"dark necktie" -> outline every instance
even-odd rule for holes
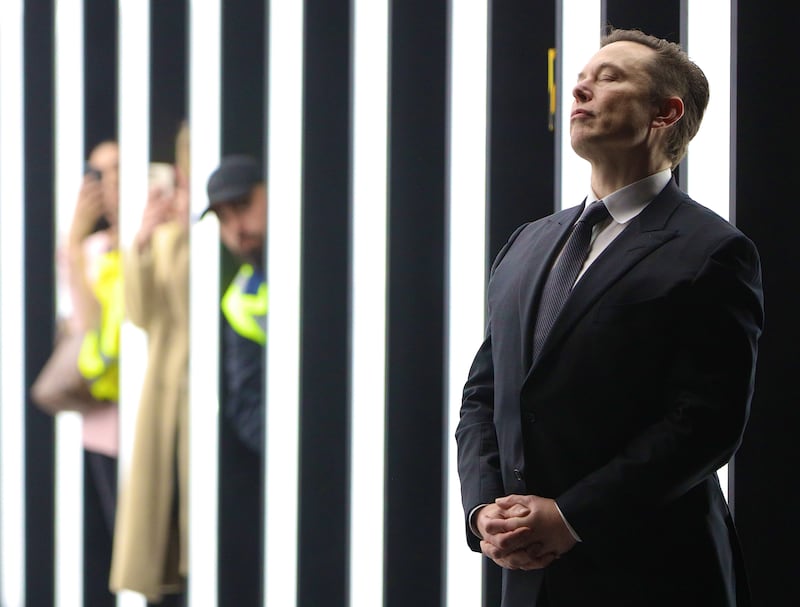
[[[547,336],[572,288],[588,254],[593,226],[610,216],[603,201],[596,201],[588,206],[575,224],[559,258],[549,274],[543,289],[536,320],[533,341],[533,360],[535,361]]]

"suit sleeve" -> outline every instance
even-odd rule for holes
[[[491,356],[491,338],[487,337],[481,346],[474,360],[464,389],[459,423],[456,430],[458,471],[461,483],[462,501],[465,514],[465,529],[469,546],[474,550],[479,551],[479,539],[472,533],[469,523],[469,515],[476,506],[491,502],[497,497],[504,495],[503,481],[501,477],[499,451],[493,418],[494,400],[493,372]]]
[[[763,328],[763,301],[759,258],[753,243],[740,234],[722,239],[707,256],[693,277],[674,299],[681,326],[670,327],[677,336],[677,349],[665,374],[663,385],[652,388],[663,392],[669,405],[665,415],[637,435],[613,458],[558,497],[557,502],[565,517],[584,541],[603,540],[614,537],[615,530],[661,509],[710,477],[731,458],[740,445],[749,414],[754,382],[758,340]]]
[[[475,507],[491,502],[505,493],[500,467],[499,449],[494,421],[494,376],[491,333],[488,327],[485,338],[473,361],[463,391],[459,422],[456,431],[458,471],[461,483],[462,503],[465,513],[465,528],[468,544],[474,551],[480,551],[479,541],[470,528],[469,515]],[[490,272],[491,276],[522,229],[524,225],[516,229],[495,259]]]

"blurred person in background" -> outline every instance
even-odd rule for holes
[[[107,590],[116,505],[118,434],[118,365],[119,332],[122,316],[121,269],[118,244],[119,171],[119,150],[116,141],[103,141],[91,151],[60,262],[69,290],[71,308],[69,330],[86,334],[78,360],[79,371],[89,382],[91,394],[100,404],[82,412],[84,460],[84,597],[87,605],[101,607],[114,605],[114,596]]]
[[[189,126],[184,121],[176,137],[175,165],[157,165],[162,171],[157,174],[151,171],[151,183],[140,226],[131,245],[123,250],[124,301],[127,318],[147,333],[147,366],[139,401],[130,469],[120,490],[110,582],[112,591],[130,590],[143,594],[150,605],[184,605],[187,575],[188,487],[188,367],[189,345],[188,319],[189,241]]]
[[[208,205],[202,215],[213,214],[218,219],[222,243],[239,265],[236,275],[225,289],[221,304],[223,316],[222,373],[222,415],[220,421],[220,468],[219,604],[251,607],[262,606],[263,550],[263,504],[264,376],[267,306],[267,284],[264,270],[267,221],[267,204],[266,187],[261,163],[253,157],[236,154],[224,157],[207,181]]]

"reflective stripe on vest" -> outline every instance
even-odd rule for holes
[[[233,329],[240,335],[261,345],[266,344],[266,318],[268,307],[268,298],[267,285],[261,272],[256,272],[251,264],[243,264],[227,289],[221,301],[221,308],[227,320]]]

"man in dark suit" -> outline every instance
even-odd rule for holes
[[[456,439],[468,544],[503,567],[503,607],[728,607],[749,605],[749,594],[734,525],[716,473],[736,452],[748,419],[763,312],[760,263],[754,244],[733,226],[680,191],[672,175],[699,127],[709,97],[707,78],[677,45],[628,29],[609,32],[578,78],[571,117],[572,149],[591,163],[591,189],[585,203],[519,227],[494,261],[488,287],[487,335],[475,358],[465,388]],[[576,254],[568,242],[585,226],[587,244],[562,297],[553,283]]]

